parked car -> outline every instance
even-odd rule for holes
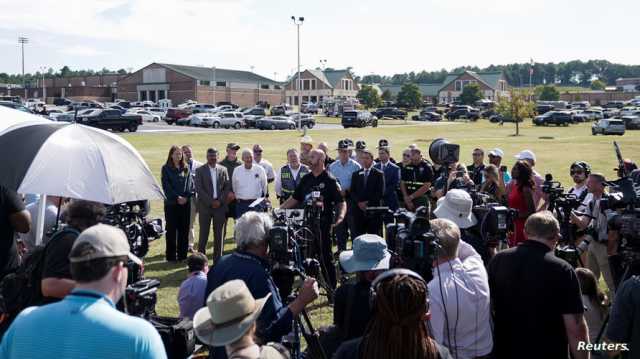
[[[250,115],[259,116],[266,116],[266,112],[264,108],[258,107],[252,107],[254,108],[249,108],[243,111],[241,111],[244,116]]]
[[[355,110],[353,111],[347,111],[343,112],[341,122],[343,128],[356,127],[368,127],[366,126],[377,127],[378,125],[378,118],[371,113],[367,111],[359,111]]]
[[[211,127],[216,128],[222,127],[229,128],[234,127],[232,128],[239,129],[245,127],[244,118],[242,113],[238,112],[228,111],[216,113],[214,117],[211,118]]]
[[[536,106],[536,110],[535,111],[538,115],[542,115],[550,111],[551,111],[555,110],[555,106],[546,104],[540,104]]]
[[[127,113],[127,114],[131,114],[138,115],[142,117],[143,122],[159,122],[162,118],[158,115],[154,114],[149,111],[145,109],[135,109],[131,110],[131,108]]]
[[[213,112],[216,110],[216,106],[215,106],[211,104],[196,104],[191,107],[191,110],[193,114],[203,112]]]
[[[256,122],[260,119],[266,116],[264,115],[244,115],[244,120],[246,129],[247,128],[255,128],[256,126]]]
[[[603,111],[603,118],[615,118],[619,116],[620,112],[621,111],[617,108],[605,108]]]
[[[478,109],[473,108],[469,106],[459,106],[454,108],[445,115],[446,119],[450,121],[461,119],[466,119],[474,121],[478,120],[480,117],[480,113]]]
[[[394,107],[381,107],[383,108],[379,108],[371,113],[379,119],[380,119],[384,117],[403,120],[406,118],[407,114],[406,112]]]
[[[572,102],[569,106],[573,109],[580,109],[584,110],[589,108],[590,106],[590,105],[589,101],[579,101],[575,102]]]
[[[270,129],[270,130],[283,129],[296,129],[296,123],[288,117],[282,116],[268,116],[260,119],[256,122],[256,128],[263,130]]]
[[[319,109],[317,104],[313,103],[307,103],[303,102],[301,108],[301,112],[303,113],[318,114]]]
[[[411,120],[418,121],[441,121],[443,117],[439,114],[435,112],[424,110],[422,110],[418,115],[414,115]]]
[[[503,115],[498,113],[488,118],[491,123],[501,123],[499,122],[506,123],[515,123],[515,121],[514,119],[510,117],[504,116]],[[520,119],[519,122],[522,123],[524,119]]]
[[[552,124],[559,126],[562,125],[567,126],[573,122],[571,113],[568,111],[551,111],[539,116],[536,116],[533,120],[533,124],[539,126],[546,126]]]
[[[29,113],[33,113],[32,111],[25,106],[20,103],[15,102],[11,101],[0,101],[0,106],[2,106],[15,109],[18,110]]]
[[[107,108],[111,109],[115,109],[118,110],[122,114],[126,113],[129,110],[121,106],[117,105],[112,105]]]
[[[294,113],[292,107],[286,104],[284,104],[282,105],[273,106],[270,111],[270,115],[273,116],[288,116]]]
[[[58,122],[74,122],[76,116],[75,111],[68,111],[61,114],[56,115],[52,118]],[[87,111],[98,111],[96,110],[84,110]]]
[[[634,115],[635,112],[640,111],[640,108],[639,108],[632,106],[627,106],[623,108],[620,111],[619,115],[621,116],[625,116]]]
[[[592,125],[592,135],[602,134],[605,135],[624,135],[625,131],[625,123],[620,119],[601,119]]]
[[[626,130],[627,129],[640,129],[640,114],[638,115],[626,116],[622,116],[620,119],[624,122]]]
[[[604,118],[603,113],[601,110],[590,109],[586,109],[572,116],[574,122],[582,122],[593,121],[598,120]]]
[[[213,114],[206,112],[199,112],[201,113],[192,114],[185,118],[179,119],[176,123],[179,125],[185,125],[197,127],[212,127],[213,120],[216,116]]]
[[[423,111],[430,112],[434,112],[440,115],[442,115],[444,114],[444,110],[442,108],[434,106],[429,106],[431,107],[425,107],[421,110]]]
[[[57,106],[67,106],[71,104],[72,102],[72,101],[66,98],[59,97],[53,99],[53,104]]]
[[[167,112],[167,108],[155,107],[150,107],[146,109],[146,110],[152,113],[152,114],[160,116],[160,119],[164,119],[166,116]]]
[[[122,132],[127,129],[130,132],[137,132],[138,126],[142,124],[142,117],[139,115],[122,115],[118,110],[110,109],[101,109],[99,110],[95,110],[87,115],[78,116],[76,122],[81,124],[99,128]]]
[[[216,107],[228,106],[229,111],[236,110],[240,107],[239,106],[230,102],[225,101],[221,101],[216,103]]]
[[[307,127],[305,128],[311,129],[315,126],[316,122],[314,116],[310,114],[302,114],[296,113],[288,117],[291,119],[296,123],[296,128],[298,124],[298,121],[300,121],[300,127],[303,128]]]
[[[167,113],[164,119],[166,123],[170,125],[176,123],[177,120],[182,119],[188,117],[191,113],[190,111],[186,109],[176,108],[169,108],[168,110],[167,108]]]
[[[612,108],[621,109],[625,106],[625,102],[623,101],[611,101],[604,105],[604,108]]]

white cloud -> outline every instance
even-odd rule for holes
[[[76,46],[65,47],[58,50],[61,54],[65,55],[76,56],[80,56],[89,57],[103,55],[108,54],[105,52],[89,46],[75,45]]]

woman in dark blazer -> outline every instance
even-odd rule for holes
[[[166,163],[162,168],[161,177],[162,186],[166,197],[164,204],[166,227],[166,261],[185,260],[187,256],[190,213],[190,183],[187,181],[191,181],[182,151],[177,145],[171,147]]]

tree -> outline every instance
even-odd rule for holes
[[[397,100],[400,105],[406,107],[411,108],[415,108],[419,107],[422,103],[422,95],[419,88],[416,84],[412,83],[408,83],[403,85],[400,91],[397,96]]]
[[[382,94],[381,98],[385,101],[393,101],[394,98],[393,95],[389,89],[385,89]]]
[[[557,89],[553,86],[547,85],[543,85],[545,86],[541,86],[537,87],[535,93],[538,100],[545,101],[558,101],[560,97],[560,94]]]
[[[484,98],[480,86],[476,83],[470,83],[465,85],[462,92],[460,96],[460,100],[462,104],[469,105],[474,105],[476,101]]]
[[[598,79],[597,79],[593,81],[592,80],[590,87],[593,90],[604,90],[606,86],[606,84],[602,81]]]
[[[72,75],[72,71],[69,67],[65,65],[60,71],[60,76],[63,77],[67,77]]]
[[[496,107],[496,111],[505,118],[513,119],[516,125],[516,131],[515,135],[519,137],[519,123],[523,121],[526,118],[531,118],[534,114],[535,104],[531,101],[528,100],[529,96],[526,92],[521,90],[511,89],[509,97],[500,97]]]
[[[378,107],[381,103],[381,99],[377,91],[371,86],[363,85],[356,96],[365,107],[368,108]]]

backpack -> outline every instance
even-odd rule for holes
[[[42,304],[43,296],[41,289],[42,274],[47,250],[50,243],[68,234],[74,234],[78,237],[79,233],[76,229],[70,227],[66,227],[52,235],[51,239],[44,245],[36,246],[33,250],[22,262],[15,272],[5,276],[0,283],[0,313],[4,313],[13,319],[21,311],[27,307]]]

